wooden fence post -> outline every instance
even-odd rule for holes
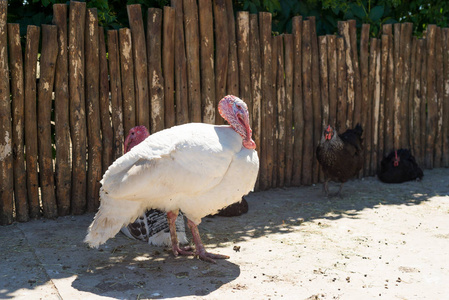
[[[214,20],[215,40],[220,42],[216,44],[215,55],[215,88],[216,92],[215,101],[215,106],[216,124],[224,124],[224,119],[218,114],[218,103],[226,94],[226,85],[228,68],[229,50],[229,40],[227,24],[227,18],[226,5],[224,0],[214,0],[213,4],[214,14]]]
[[[163,10],[163,36],[162,65],[164,81],[164,114],[165,128],[170,128],[176,124],[175,101],[175,81],[174,83],[175,73],[174,66],[175,58],[174,54],[175,50],[175,9],[166,5]]]
[[[39,175],[41,190],[41,195],[44,217],[49,218],[56,218],[58,214],[57,210],[54,185],[52,151],[51,130],[51,118],[52,96],[54,84],[55,67],[58,52],[57,33],[57,26],[42,24],[42,47],[40,61],[40,76],[38,88],[38,145],[39,153],[38,157],[39,165]]]
[[[375,50],[374,54],[375,64],[374,91],[372,107],[372,145],[371,168],[373,174],[376,170],[378,159],[379,148],[378,147],[378,140],[379,134],[378,130],[379,126],[380,102],[381,84],[380,85],[381,80],[380,76],[381,72],[381,67],[380,62],[381,58],[380,47],[379,39],[373,39],[370,41],[374,44]]]
[[[70,104],[70,119],[72,143],[72,205],[72,214],[81,214],[85,212],[86,206],[86,126],[85,103],[85,88],[84,83],[85,79],[84,66],[84,40],[85,28],[86,2],[70,2],[69,17],[69,82]]]
[[[186,49],[187,67],[187,77],[189,100],[189,114],[191,122],[201,122],[201,97],[200,74],[200,54],[199,41],[198,8],[196,0],[183,0],[184,20],[184,25]]]
[[[240,89],[238,94],[240,98],[244,100],[248,107],[249,112],[252,113],[252,103],[250,87],[251,78],[250,67],[249,37],[249,13],[241,11],[237,13],[237,23],[236,29],[238,61],[238,72],[240,80],[239,85]]]
[[[277,72],[276,76],[277,88],[276,94],[277,102],[277,121],[275,118],[274,127],[277,123],[277,135],[275,136],[277,139],[276,158],[277,162],[277,167],[275,171],[277,187],[283,187],[285,184],[285,171],[286,167],[285,162],[286,134],[286,118],[285,95],[285,82],[284,53],[283,36],[279,35],[274,38],[273,42],[277,44],[277,58],[275,62],[277,65]]]
[[[347,83],[347,76],[346,55],[345,42],[343,37],[337,37],[337,79],[338,77],[337,86],[337,119],[336,126],[335,130],[342,133],[347,129],[347,124],[346,122],[347,118],[347,94],[348,90]]]
[[[9,87],[9,75],[7,43],[7,9],[8,3],[6,0],[2,0],[0,3],[0,70],[1,77],[0,82],[0,114],[2,117],[0,123],[0,183],[0,225],[12,224],[13,220],[13,198],[14,192],[12,142],[13,136],[11,120],[10,90]]]
[[[412,115],[410,116],[411,118],[410,126],[412,151],[417,161],[418,165],[422,165],[421,130],[421,109],[422,93],[421,78],[422,64],[423,58],[422,53],[424,44],[422,38],[421,40],[417,40],[415,70],[416,68],[415,76],[413,84],[413,103],[412,101],[413,108],[411,111]]]
[[[164,129],[164,115],[165,117],[164,108],[164,104],[165,100],[164,95],[164,80],[162,70],[162,9],[150,8],[148,9],[147,28],[147,40],[148,62],[149,84],[150,101],[151,111],[151,132],[156,132]],[[201,109],[198,107],[199,120],[201,121]],[[200,95],[198,92],[198,103],[200,100]],[[199,67],[198,69],[198,81],[199,79]]]
[[[443,106],[444,92],[443,94],[444,86],[443,53],[443,50],[441,28],[437,27],[436,34],[435,43],[436,79],[435,83],[437,96],[436,101],[437,101],[436,106],[436,118],[435,139],[434,162],[434,168],[441,168],[441,162],[443,154],[442,151],[442,143],[443,135],[442,137],[443,114]]]
[[[443,141],[443,150],[444,148],[442,166],[445,167],[449,167],[449,106],[449,28],[443,28],[442,37],[443,50],[444,80],[444,85],[443,108],[443,127],[442,131]]]
[[[274,98],[271,104],[266,105],[268,108],[272,107],[271,119],[267,121],[267,124],[271,124],[271,128],[270,136],[268,140],[269,145],[271,145],[272,156],[272,170],[268,175],[272,177],[269,183],[270,188],[277,187],[277,183],[278,175],[277,177],[278,162],[277,158],[278,154],[277,152],[278,142],[277,137],[279,133],[279,129],[277,117],[278,112],[277,107],[277,73],[278,65],[277,61],[278,45],[276,40],[275,40],[277,36],[272,36],[271,40],[272,56],[272,62],[271,77],[272,81],[270,85],[271,92]]]
[[[229,44],[229,51],[228,64],[226,86],[226,94],[238,95],[239,91],[239,74],[237,53],[236,34],[236,30],[234,14],[232,0],[225,0],[227,19],[226,23],[227,25]]]
[[[53,4],[53,24],[57,26],[58,30],[58,54],[56,63],[55,84],[55,141],[56,155],[55,174],[56,196],[59,216],[64,216],[70,214],[71,176],[71,165],[69,164],[71,155],[70,150],[70,132],[69,107],[68,64],[68,58],[67,47],[68,43],[67,36],[67,4]]]
[[[38,152],[37,139],[37,130],[36,93],[36,76],[38,49],[39,45],[40,28],[36,26],[30,25],[27,28],[25,55],[24,77],[25,89],[25,145],[27,181],[27,187],[29,206],[29,213],[31,218],[38,218],[40,215],[39,192],[37,156]]]
[[[283,36],[284,40],[284,46],[285,54],[284,58],[285,70],[285,179],[284,177],[285,183],[284,185],[288,187],[292,185],[293,163],[293,149],[294,145],[293,136],[293,92],[294,68],[293,61],[294,63],[293,52],[294,52],[293,45],[293,38],[292,34],[286,34]]]
[[[120,28],[118,32],[119,36],[119,51],[120,63],[121,87],[123,98],[123,121],[124,135],[128,134],[129,130],[135,126],[141,124],[136,124],[136,117],[138,113],[136,110],[135,87],[134,73],[133,50],[131,31],[129,28]],[[149,131],[153,128],[148,128]]]
[[[148,79],[147,55],[143,19],[140,4],[127,5],[128,17],[132,35],[134,66],[136,105],[136,124],[145,126],[152,132],[150,125],[150,109],[149,102]]]
[[[392,31],[392,24],[384,24],[383,27],[383,34],[388,35],[388,57],[387,74],[388,78],[386,86],[385,111],[385,129],[384,144],[385,154],[389,153],[390,151],[394,150],[394,91],[395,87],[394,64],[395,62],[393,52],[394,54],[394,49]]]
[[[414,128],[413,116],[414,118],[415,96],[416,70],[416,64],[417,62],[416,57],[417,47],[418,41],[416,37],[412,37],[411,43],[410,66],[410,83],[408,87],[408,99],[407,103],[408,105],[407,109],[408,113],[407,122],[405,125],[408,129],[408,139],[407,143],[412,154],[415,155],[413,151],[414,145],[413,147]]]
[[[19,24],[8,24],[9,63],[11,74],[12,113],[12,140],[13,162],[14,193],[16,217],[15,219],[20,222],[25,222],[29,220],[28,209],[28,204],[26,182],[26,175],[24,155],[24,80],[22,51],[20,39],[20,28]]]
[[[349,26],[349,32],[351,47],[351,55],[353,63],[354,75],[354,108],[353,123],[353,127],[355,127],[357,123],[361,123],[361,112],[362,96],[361,77],[359,63],[359,59],[357,49],[357,37],[356,20],[348,20]]]
[[[427,104],[426,139],[425,167],[432,169],[434,166],[434,156],[436,136],[437,130],[436,132],[438,117],[438,111],[436,85],[436,55],[435,51],[436,35],[437,28],[436,25],[428,25],[427,30]]]
[[[200,57],[201,69],[201,94],[202,116],[203,123],[215,124],[215,107],[216,103],[215,99],[216,95],[215,86],[215,69],[214,64],[215,60],[214,55],[214,20],[212,10],[212,2],[208,0],[198,0],[199,10],[200,41],[200,49],[201,53]]]
[[[293,150],[292,183],[293,186],[298,186],[302,183],[303,153],[304,127],[303,104],[302,79],[302,16],[297,16],[292,19],[293,49],[293,105],[293,114],[292,116],[294,129],[293,134],[294,146]]]
[[[400,98],[400,112],[399,112],[401,128],[400,137],[400,148],[410,148],[409,139],[409,130],[408,126],[409,122],[409,93],[411,77],[411,37],[413,28],[412,23],[401,23],[401,41],[400,50],[402,59],[403,69],[403,73],[399,76],[401,76],[403,81],[401,89]]]
[[[427,46],[427,39],[421,39],[422,47],[423,58],[422,65],[421,80],[422,98],[420,110],[421,130],[421,138],[420,136],[421,142],[421,157],[420,161],[421,161],[423,167],[426,167],[425,163],[426,151],[426,146],[427,134],[426,130],[427,116],[427,110],[426,106],[427,98],[427,51],[428,53]]]
[[[106,47],[104,35],[104,28],[99,26],[99,77],[100,75],[99,88],[100,114],[102,138],[102,147],[103,151],[102,156],[102,169],[104,173],[112,163],[114,159],[114,137],[109,111],[110,104],[109,91],[109,83],[108,64],[106,56]]]
[[[360,65],[361,87],[362,100],[361,104],[360,117],[360,122],[363,129],[363,140],[365,149],[364,158],[364,165],[363,172],[364,176],[370,175],[370,169],[371,159],[368,148],[370,148],[371,136],[371,126],[370,117],[368,114],[368,107],[370,103],[368,83],[369,77],[369,34],[370,24],[363,24],[362,27],[360,41]]]
[[[381,159],[386,155],[385,146],[385,135],[386,113],[386,97],[387,89],[386,89],[388,77],[387,78],[388,64],[388,57],[389,37],[386,35],[382,35],[381,40],[381,48],[380,52],[381,58],[380,65],[381,63],[381,84],[380,105],[378,137],[379,144],[378,159],[376,163],[376,170],[371,170],[371,175],[375,175],[375,171],[379,168]]]
[[[349,29],[349,25],[348,21],[338,21],[338,28],[340,35],[344,38],[345,44],[345,54],[347,73],[347,109],[346,122],[345,129],[341,129],[341,132],[343,132],[347,129],[353,127],[354,106],[355,96],[355,80],[354,63],[352,55],[352,47],[350,37]]]
[[[100,74],[99,51],[99,36],[97,8],[90,8],[87,10],[86,25],[86,39],[85,48],[86,72],[86,99],[87,121],[88,151],[87,197],[87,210],[93,212],[97,210],[99,206],[99,199],[100,181],[102,177],[102,149],[100,116],[99,103]]]

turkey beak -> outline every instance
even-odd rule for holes
[[[325,139],[326,140],[331,140],[332,136],[332,128],[329,126],[328,126],[324,133]]]

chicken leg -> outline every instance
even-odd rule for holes
[[[227,259],[230,257],[226,255],[216,254],[210,253],[206,251],[204,246],[201,240],[198,228],[196,224],[190,220],[188,219],[187,223],[192,233],[193,238],[195,245],[195,256],[199,257],[202,260],[213,263],[217,262],[213,259]]]

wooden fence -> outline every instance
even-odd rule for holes
[[[98,24],[96,8],[87,9],[84,2],[54,5],[53,25],[28,26],[23,60],[18,24],[6,24],[7,1],[0,0],[0,89],[0,165],[1,181],[0,224],[7,224],[43,216],[48,218],[96,210],[99,204],[98,193],[102,174],[113,161],[122,154],[124,136],[134,125],[147,125],[152,133],[179,124],[190,122],[224,123],[217,113],[217,102],[227,94],[235,94],[247,102],[250,111],[253,131],[261,164],[257,189],[263,190],[276,187],[308,185],[324,180],[315,156],[315,149],[325,125],[330,124],[341,132],[360,122],[364,129],[365,164],[360,176],[373,176],[383,155],[396,148],[411,148],[420,165],[426,168],[449,167],[449,29],[429,25],[423,39],[413,37],[411,23],[384,25],[381,38],[370,38],[367,23],[361,29],[359,47],[355,21],[338,22],[339,35],[316,36],[315,17],[294,17],[292,34],[272,35],[270,13],[263,13],[233,12],[231,0],[173,0],[170,8],[148,10],[146,27],[140,5],[127,6],[130,27],[105,32]]]

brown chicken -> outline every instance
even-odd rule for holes
[[[325,175],[325,181],[323,187],[325,193],[328,197],[329,195],[328,181],[341,182],[340,187],[337,193],[331,196],[341,196],[341,192],[344,182],[358,174],[363,165],[363,153],[362,136],[363,130],[360,124],[357,124],[354,129],[349,129],[342,134],[338,135],[330,125],[325,129],[319,145],[316,150],[317,159],[322,167]]]

